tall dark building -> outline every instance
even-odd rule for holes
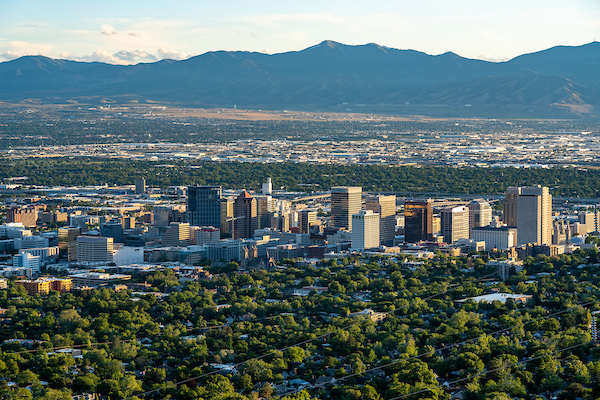
[[[221,204],[222,188],[219,186],[188,186],[188,201],[187,205],[188,221],[191,226],[210,226],[221,229]]]
[[[245,189],[236,199],[234,203],[234,213],[233,236],[234,239],[240,239],[251,238],[254,236],[254,232],[257,228],[257,202]]]
[[[100,233],[102,237],[108,237],[113,238],[113,243],[124,243],[124,230],[122,224],[119,222],[109,222],[102,225],[100,229]]]
[[[405,201],[405,242],[410,243],[415,243],[424,240],[433,240],[433,215],[432,200],[428,200],[426,201]]]
[[[77,238],[81,233],[81,228],[77,227],[68,227],[64,228],[58,228],[59,244],[59,253],[61,258],[66,258],[70,261],[77,261]]]
[[[309,234],[311,225],[315,224],[317,217],[317,211],[312,211],[304,210],[299,213],[299,226],[301,234]]]
[[[518,198],[521,192],[521,188],[512,186],[508,187],[505,196],[503,210],[503,220],[506,225],[512,227],[517,227],[517,208]]]
[[[146,181],[144,177],[142,177],[140,178],[135,180],[135,194],[144,194],[146,190]]]
[[[352,215],[359,213],[362,208],[362,187],[331,187],[331,227],[342,228],[352,231]]]

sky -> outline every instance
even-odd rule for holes
[[[329,39],[349,45],[373,43],[393,48],[418,50],[430,54],[439,54],[451,51],[463,57],[496,61],[504,61],[525,53],[535,52],[559,45],[580,45],[600,40],[600,0],[361,0],[245,1],[172,0],[168,1],[112,0],[93,1],[83,0],[0,0],[0,62],[14,59],[26,55],[44,55],[49,57],[82,61],[97,61],[115,64],[135,64],[139,62],[152,62],[166,58],[181,60],[210,51],[250,51],[272,53],[301,50]]]

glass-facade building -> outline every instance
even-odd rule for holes
[[[221,229],[221,207],[222,187],[218,186],[190,186],[188,189],[188,201],[187,208],[189,224],[193,226],[210,226]]]
[[[331,225],[335,228],[341,228],[352,231],[352,215],[359,213],[362,207],[362,187],[331,187]]]
[[[433,239],[433,211],[431,199],[426,201],[405,201],[405,242],[410,243],[415,243],[421,241],[428,241]]]

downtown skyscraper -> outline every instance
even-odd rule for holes
[[[187,205],[188,221],[191,226],[210,226],[221,229],[221,206],[222,188],[219,186],[188,186],[188,201]]]
[[[352,231],[352,215],[357,214],[362,210],[362,187],[331,187],[331,222],[333,227],[337,228],[341,228]]]

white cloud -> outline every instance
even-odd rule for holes
[[[80,56],[70,53],[64,52],[60,54],[60,58],[77,61],[90,62],[99,62],[120,65],[128,65],[146,62],[154,62],[158,60],[156,56],[141,50],[128,51],[124,50],[115,53],[111,53],[107,51],[100,49],[89,55]]]
[[[158,60],[156,56],[141,50],[129,51],[122,50],[112,55],[123,61],[136,62],[154,62]]]
[[[17,53],[10,51],[6,51],[8,52],[0,53],[0,60],[4,61],[8,61],[16,59],[26,54]]]
[[[90,54],[79,55],[75,53],[67,51],[59,51],[47,46],[24,42],[9,42],[10,45],[0,49],[0,62],[13,60],[26,55],[45,55],[54,58],[85,62],[99,62],[120,65],[128,65],[153,62],[163,59],[183,60],[198,54],[189,52],[181,52],[163,48],[159,48],[155,54],[140,49],[132,50],[123,50],[112,52],[105,49],[100,49]]]
[[[485,54],[481,54],[473,58],[477,59],[492,62],[503,62],[507,61],[511,59],[511,57],[501,56],[496,56]]]
[[[160,59],[164,59],[183,60],[191,57],[193,54],[185,52],[179,52],[171,50],[160,48],[159,48],[157,52],[158,52],[158,58]]]
[[[69,53],[65,51],[64,51],[59,54],[59,59],[80,61],[82,60],[78,60],[78,56],[73,53]]]
[[[113,27],[109,25],[102,25],[101,30],[101,34],[109,36],[116,35],[117,33]]]
[[[106,63],[117,64],[127,64],[112,54],[104,50],[96,50],[93,54],[81,57],[83,61],[89,61],[87,62],[93,61]]]
[[[53,46],[46,44],[26,42],[27,41],[9,41],[0,48],[1,53],[0,54],[0,59],[5,60],[12,60],[23,56],[30,55],[47,55],[53,50]]]

